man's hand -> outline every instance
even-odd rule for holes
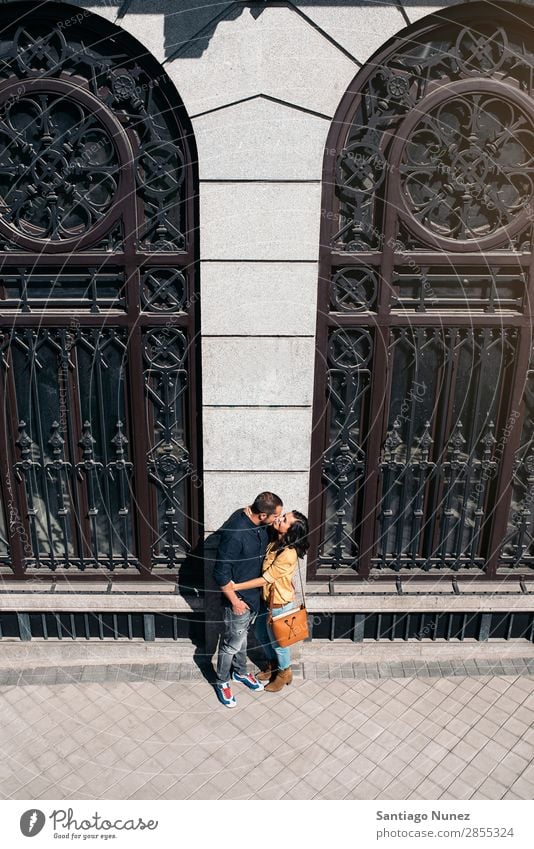
[[[220,589],[231,604],[234,615],[243,615],[250,607],[238,596],[233,588],[235,582],[231,581]]]
[[[237,598],[236,602],[232,606],[233,613],[236,615],[242,615],[247,612],[249,608],[247,604],[241,599]]]

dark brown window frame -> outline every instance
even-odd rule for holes
[[[510,505],[514,457],[519,449],[525,412],[523,388],[531,360],[532,297],[534,292],[534,256],[532,251],[514,253],[509,250],[495,251],[488,240],[492,266],[516,273],[520,267],[529,277],[526,309],[511,315],[485,315],[475,319],[481,327],[514,327],[519,335],[515,364],[514,384],[507,402],[507,413],[520,410],[520,416],[506,444],[492,493],[499,510],[492,512],[487,545],[488,555],[485,567],[476,573],[434,568],[424,574],[406,569],[384,573],[372,568],[371,559],[376,552],[375,531],[379,507],[379,480],[378,467],[387,436],[387,403],[378,385],[391,373],[387,357],[390,328],[406,326],[430,327],[451,316],[422,314],[406,316],[392,314],[388,285],[381,285],[377,309],[348,312],[332,310],[330,290],[332,278],[337,270],[366,266],[377,271],[378,280],[391,282],[395,268],[413,262],[419,267],[439,265],[440,255],[429,238],[427,250],[397,251],[394,246],[397,237],[395,204],[399,199],[398,194],[391,198],[382,223],[382,249],[353,251],[341,250],[334,238],[339,228],[341,204],[337,190],[339,157],[346,145],[349,132],[365,93],[366,85],[380,67],[415,40],[431,42],[432,34],[447,24],[475,28],[489,16],[485,4],[471,4],[438,12],[411,26],[390,40],[354,78],[336,111],[327,140],[323,166],[322,214],[319,259],[319,275],[310,485],[310,507],[311,545],[307,577],[313,581],[391,581],[396,578],[435,581],[441,577],[470,581],[474,579],[500,581],[521,579],[523,571],[530,571],[526,565],[506,568],[501,555]],[[334,328],[374,328],[375,340],[371,394],[373,399],[368,419],[374,424],[365,436],[367,463],[360,471],[365,484],[360,549],[351,568],[336,568],[336,564],[322,565],[319,561],[319,551],[325,535],[325,491],[322,462],[330,444],[327,376],[328,336]],[[480,253],[463,249],[440,256],[443,263],[451,266],[474,267],[482,265]],[[496,24],[507,25],[520,13],[525,19],[532,18],[532,11],[513,4],[502,4],[501,11],[496,14]],[[473,326],[473,313],[455,311],[453,324],[459,328]],[[358,466],[359,458],[353,452],[346,462]],[[388,166],[400,164],[389,160]],[[439,85],[435,97],[440,98]],[[341,457],[339,469],[345,465]],[[494,91],[490,81],[488,91]]]
[[[182,151],[184,180],[176,203],[180,206],[185,244],[178,249],[142,249],[138,242],[139,228],[144,219],[142,193],[137,191],[133,160],[127,151],[129,130],[124,130],[125,142],[117,141],[117,117],[108,118],[108,107],[97,103],[91,92],[73,88],[73,78],[62,80],[61,73],[48,80],[41,69],[24,71],[23,97],[41,89],[79,98],[98,114],[102,124],[111,123],[114,143],[123,144],[121,189],[109,215],[80,241],[83,250],[72,251],[59,241],[45,243],[37,253],[34,242],[16,234],[8,249],[0,251],[1,273],[7,276],[23,269],[44,272],[51,267],[73,271],[91,268],[106,271],[110,266],[124,272],[126,310],[101,311],[98,315],[82,310],[73,317],[81,329],[112,327],[128,330],[128,384],[125,429],[129,437],[128,458],[132,462],[133,490],[135,497],[134,545],[138,568],[114,569],[27,569],[22,538],[32,539],[24,481],[17,480],[12,468],[22,457],[15,443],[19,425],[12,371],[8,378],[6,398],[11,414],[0,416],[0,444],[8,449],[0,451],[0,483],[4,508],[12,501],[20,522],[19,532],[8,534],[12,555],[2,570],[4,579],[33,580],[102,580],[108,577],[127,581],[166,580],[177,581],[184,564],[195,558],[202,539],[202,426],[200,384],[200,358],[198,165],[195,141],[191,123],[174,85],[157,62],[134,38],[97,16],[84,13],[81,25],[86,42],[97,45],[107,42],[114,47],[108,52],[138,57],[146,76],[158,84],[160,102],[165,102],[177,134],[173,139]],[[155,441],[144,425],[140,413],[147,408],[144,378],[147,368],[143,350],[143,332],[150,330],[168,332],[168,327],[186,336],[187,384],[185,410],[185,442],[189,456],[185,526],[188,548],[176,562],[154,568],[150,549],[157,532],[157,499],[155,487],[150,485],[145,461],[150,441]],[[148,269],[161,267],[180,269],[187,283],[183,309],[170,313],[144,311],[141,302],[141,273]],[[60,23],[73,8],[51,3],[36,12],[30,3],[16,3],[5,9],[4,24],[11,13],[22,31],[48,27],[57,33],[56,43],[80,35],[80,24],[62,30]],[[12,309],[3,309],[0,301],[0,325],[5,328],[13,323],[18,329],[72,328],[73,314],[50,307],[14,314]],[[90,248],[120,220],[123,228],[123,250],[107,252]],[[76,461],[82,461],[82,451],[78,443],[83,431],[78,408],[71,392],[74,425],[70,450],[76,452]],[[77,518],[85,527],[82,538],[89,533],[86,500]],[[12,483],[11,493],[5,488],[8,477]]]

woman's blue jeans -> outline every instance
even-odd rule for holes
[[[287,669],[291,664],[291,654],[290,647],[283,648],[279,646],[275,639],[272,631],[267,622],[269,614],[269,608],[263,601],[255,624],[255,630],[256,636],[262,647],[269,661],[275,661],[279,670]],[[273,613],[276,615],[284,613],[295,608],[295,603],[291,602],[282,607],[274,609]]]

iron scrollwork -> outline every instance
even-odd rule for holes
[[[332,237],[332,245],[351,251],[375,251],[381,249],[384,227],[382,199],[387,175],[398,176],[389,160],[391,143],[405,118],[416,113],[422,117],[409,145],[401,167],[403,185],[409,207],[426,226],[417,231],[410,248],[422,247],[433,233],[457,240],[497,235],[505,245],[510,241],[507,226],[532,199],[532,161],[533,117],[526,97],[520,106],[523,92],[532,97],[532,67],[534,55],[520,26],[507,34],[505,28],[489,21],[478,21],[476,27],[462,25],[436,26],[434,32],[425,32],[406,41],[390,57],[378,63],[363,87],[359,104],[337,160],[336,182],[339,199],[339,227]],[[436,108],[426,107],[423,101],[440,86],[466,85],[469,81],[472,90]],[[516,98],[514,104],[506,94],[505,85]],[[478,93],[476,80],[481,80]]]
[[[141,297],[144,310],[152,310],[158,312],[175,312],[184,311],[186,307],[186,299],[187,285],[184,275],[179,269],[169,268],[152,268],[143,273],[141,284]]]
[[[154,435],[154,443],[150,448],[147,458],[150,481],[156,486],[158,506],[157,533],[152,546],[152,556],[155,563],[163,563],[169,568],[177,564],[189,548],[185,533],[187,514],[187,484],[193,472],[190,456],[185,440],[185,395],[187,388],[187,339],[179,329],[165,327],[158,330],[147,333],[144,342],[145,359],[147,366],[145,372],[145,389],[153,424],[151,431]]]
[[[74,335],[58,329],[39,331],[15,331],[8,344],[9,358],[3,371],[5,381],[7,368],[13,368],[19,376],[17,391],[18,408],[26,415],[18,424],[20,458],[13,466],[16,477],[23,485],[31,549],[26,566],[38,568],[76,568],[83,572],[89,566],[96,568],[105,563],[111,572],[119,565],[126,569],[136,562],[132,549],[131,482],[133,464],[127,457],[128,440],[120,417],[124,409],[124,398],[116,365],[118,358],[125,355],[124,332],[79,329]],[[83,397],[82,412],[86,414],[80,444],[83,459],[76,462],[77,452],[70,436],[77,426],[70,400],[73,385],[81,387]],[[79,518],[85,498],[91,530],[88,536],[82,535]],[[118,418],[113,425],[113,409],[107,409],[103,415],[104,400],[115,396]]]
[[[377,556],[373,564],[378,568],[419,568],[426,571],[432,568],[483,568],[485,561],[484,532],[493,507],[490,496],[498,471],[498,460],[502,451],[496,453],[495,425],[491,415],[502,415],[498,399],[514,360],[518,332],[506,330],[450,328],[445,331],[421,327],[395,329],[391,346],[393,392],[390,397],[390,416],[396,414],[385,440],[380,464],[382,482]],[[451,430],[444,432],[443,422],[449,414],[452,418]],[[488,388],[495,385],[495,373],[500,375],[496,391],[489,392]],[[460,416],[469,419],[465,428]]]
[[[117,224],[110,211],[123,195],[137,191],[141,213],[137,244],[139,251],[185,251],[188,227],[185,199],[186,145],[169,105],[166,80],[160,81],[144,60],[130,56],[118,38],[105,38],[83,26],[73,24],[67,30],[49,20],[41,21],[36,18],[22,25],[6,22],[0,41],[0,221],[4,221],[5,250],[14,250],[18,235],[31,238],[49,250],[50,243],[89,237],[97,224],[102,224],[91,243],[92,248],[109,250],[106,237],[101,234],[104,219],[109,221],[108,235]],[[120,186],[123,174],[134,159],[136,185]]]
[[[525,210],[531,204],[534,191],[534,124],[531,117],[517,105],[501,96],[475,93],[453,96],[423,116],[406,142],[400,173],[403,198],[409,213],[424,230],[446,239],[477,240],[493,235],[504,227],[509,232],[524,224]]]
[[[378,291],[377,271],[365,266],[359,266],[340,269],[333,277],[331,287],[331,302],[333,311],[350,312],[357,312],[376,309],[376,302]]]
[[[530,33],[531,13],[495,9],[487,16],[480,7],[460,7],[446,17],[430,16],[386,46],[360,74],[341,102],[327,144],[320,260],[318,381],[325,389],[327,413],[317,392],[315,405],[311,508],[316,527],[310,559],[313,576],[323,580],[334,568],[349,567],[365,580],[376,573],[462,571],[496,578],[501,566],[534,565],[534,397],[532,364],[525,392],[525,424],[515,424],[525,374],[526,336],[532,325],[532,284],[529,271],[534,232],[534,50]],[[510,439],[514,427],[523,429],[513,477],[512,504],[504,546],[502,538],[517,431]],[[322,488],[321,505],[315,495]]]
[[[523,398],[524,416],[519,449],[515,452],[512,481],[512,498],[508,518],[507,532],[501,548],[501,559],[503,566],[511,567],[524,566],[534,569],[534,368],[534,349],[532,349]]]
[[[112,206],[118,191],[119,159],[112,137],[96,116],[81,105],[58,94],[43,92],[25,96],[5,106],[0,124],[0,216],[18,233],[36,240],[62,241],[84,235],[103,219]]]
[[[196,200],[192,129],[173,84],[161,66],[124,31],[90,13],[74,17],[68,26],[54,16],[55,4],[22,15],[17,3],[5,11],[0,39],[0,303],[0,390],[9,414],[0,429],[11,449],[2,471],[13,467],[14,497],[27,541],[5,552],[5,493],[0,474],[0,564],[22,576],[35,570],[94,570],[142,572],[181,566],[197,535],[197,498],[191,486],[195,436],[188,427],[190,372],[196,359],[187,353],[194,325]]]
[[[328,392],[330,411],[330,443],[322,458],[322,474],[326,500],[324,541],[320,553],[320,563],[357,569],[359,546],[357,541],[358,525],[361,520],[361,482],[364,476],[366,459],[365,449],[361,442],[360,434],[366,422],[367,397],[370,389],[370,369],[373,347],[373,338],[365,329],[333,330],[329,340],[328,373]]]

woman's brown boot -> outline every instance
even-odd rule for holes
[[[277,671],[273,679],[264,689],[270,692],[278,692],[283,689],[284,685],[287,685],[291,683],[293,677],[291,667]]]
[[[257,680],[262,681],[270,681],[273,677],[277,670],[276,662],[272,661],[268,661],[266,669],[256,675]]]

